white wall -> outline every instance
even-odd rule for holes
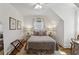
[[[64,20],[64,46],[65,48],[69,48],[70,47],[70,43],[72,36],[73,38],[75,33],[73,32],[75,31],[74,28],[74,21],[75,17],[74,19],[75,13],[75,11],[72,4],[68,4],[60,3],[62,4],[58,3],[60,4],[53,4],[52,6],[52,10],[56,12],[56,14]]]
[[[9,4],[0,4],[0,21],[3,25],[3,31],[4,39],[3,37],[4,41],[4,54],[5,54],[11,50],[12,48],[12,46],[10,46],[10,43],[15,40],[22,37],[23,35],[23,34],[22,30],[9,30],[9,17],[12,17],[19,20],[23,20],[21,15],[18,13],[16,9]]]
[[[0,23],[0,34],[4,33],[3,32],[3,25],[4,24]]]
[[[76,13],[77,15],[76,14],[77,18],[76,24],[77,28],[77,32],[76,35],[79,35],[79,10],[75,12],[78,12]]]
[[[64,46],[64,21],[62,20],[61,19],[56,28],[56,39],[57,43],[61,45],[62,46]]]
[[[45,12],[46,10],[45,14],[41,9],[41,11],[39,14],[39,10],[37,15],[36,13],[32,15],[28,15],[24,16],[24,23],[26,27],[28,26],[32,26],[33,24],[33,19],[36,17],[41,17],[45,19],[44,22],[45,20],[45,25],[48,26],[53,25],[55,22],[55,24],[59,22],[61,20],[62,20],[57,14],[49,9],[48,11],[46,8]],[[43,14],[40,14],[41,12]],[[29,11],[32,12],[34,11]]]

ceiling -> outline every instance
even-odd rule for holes
[[[79,3],[74,3],[78,8],[79,8]]]
[[[71,6],[69,8],[73,7],[72,3],[42,3],[40,4],[44,7],[41,9],[34,9],[35,3],[11,3],[11,5],[17,9],[23,16],[24,17],[28,15],[47,15],[48,13],[52,14],[51,10],[52,10],[53,7],[58,6]],[[74,4],[77,5],[79,6],[79,4]]]
[[[36,4],[33,3],[12,3],[14,4],[10,4],[17,9],[23,16],[32,15],[41,15],[45,14],[48,10],[48,7],[47,9],[46,4],[40,4],[44,7],[41,9],[34,9],[34,5]]]

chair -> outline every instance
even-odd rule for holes
[[[79,35],[77,35],[77,40],[79,40]]]
[[[74,54],[75,49],[74,40],[75,39],[71,38],[71,43],[70,41],[71,47],[71,54]]]
[[[79,44],[75,42],[77,39],[71,39],[71,43],[70,41],[71,47],[71,54],[77,54],[77,53],[79,49]]]

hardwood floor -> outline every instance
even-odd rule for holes
[[[72,49],[68,48],[59,47],[59,51],[61,51],[67,54],[67,55],[71,55],[71,50]]]
[[[20,49],[20,53],[19,51],[16,55],[27,55],[26,51],[25,50],[26,43],[25,43],[21,50]]]

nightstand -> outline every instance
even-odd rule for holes
[[[53,37],[53,35],[51,31],[48,35],[48,36]]]

